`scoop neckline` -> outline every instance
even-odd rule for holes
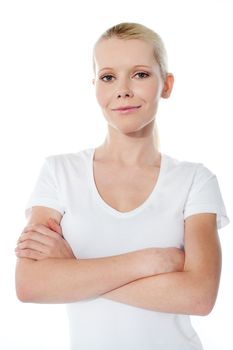
[[[137,207],[129,211],[125,212],[121,212],[114,208],[104,201],[99,192],[96,185],[94,175],[94,158],[96,149],[94,148],[90,148],[89,171],[89,179],[92,191],[98,203],[99,204],[110,213],[116,216],[121,217],[128,217],[136,214],[140,212],[146,207],[147,207],[155,196],[158,191],[160,187],[165,169],[166,161],[166,154],[160,152],[161,156],[160,168],[156,183],[155,184],[151,192],[144,202]]]

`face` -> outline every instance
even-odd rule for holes
[[[168,95],[164,96],[163,89],[168,87],[166,82],[164,82],[161,75],[160,68],[153,55],[153,47],[151,43],[138,39],[124,40],[116,38],[112,38],[107,40],[103,40],[98,43],[95,49],[95,61],[96,75],[93,81],[95,85],[97,100],[108,123],[113,127],[124,132],[133,132],[141,130],[150,124],[152,129],[156,113],[161,95],[168,98],[170,91],[167,91]]]

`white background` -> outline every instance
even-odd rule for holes
[[[17,1],[3,0],[0,5],[0,104],[1,126],[0,130],[1,170],[1,243],[0,266],[1,285],[0,290],[0,349],[22,349],[27,350],[68,349],[68,325],[64,305],[23,304],[17,300],[14,287],[14,272],[16,259],[14,255],[15,243],[25,224],[24,207],[35,182],[40,167],[45,156],[58,153],[75,152],[85,148],[94,147],[102,143],[106,130],[105,121],[95,100],[94,88],[92,84],[92,47],[101,33],[112,25],[125,21],[138,22],[146,25],[159,33],[164,40],[168,53],[170,71],[175,75],[175,84],[171,99],[161,101],[157,116],[162,151],[174,157],[203,163],[217,175],[229,218],[232,219],[232,121],[233,113],[232,102],[233,54],[232,50],[233,16],[233,4],[231,0],[175,1],[127,1],[123,0],[91,2],[87,0],[81,5],[79,1],[25,0]],[[205,350],[233,350],[232,329],[233,294],[232,231],[231,224],[219,231],[223,253],[223,269],[220,289],[216,305],[211,314],[205,317],[192,317],[193,323],[202,340]]]

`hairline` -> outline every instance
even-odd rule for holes
[[[134,34],[130,36],[127,33],[124,37],[124,33],[123,35],[115,33],[110,33],[112,34],[103,34],[97,41],[94,46],[93,50],[93,54],[92,58],[93,62],[93,70],[96,75],[95,64],[95,50],[97,45],[105,40],[107,40],[114,39],[114,38],[127,41],[128,40],[140,40],[152,44],[153,50],[153,56],[159,66],[159,67],[161,74],[162,79],[165,80],[165,76],[167,73],[164,74],[160,63],[156,55],[156,48],[154,44],[154,42],[152,38],[145,37],[145,35],[139,34]]]

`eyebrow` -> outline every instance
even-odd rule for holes
[[[136,65],[131,68],[134,68],[143,67],[150,68],[151,70],[151,66],[145,65]],[[98,71],[100,72],[104,70],[111,70],[115,68],[112,67],[105,67],[101,69]]]

